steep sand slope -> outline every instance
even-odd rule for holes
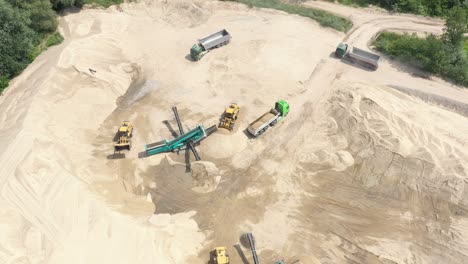
[[[329,57],[337,43],[345,39],[364,46],[373,33],[389,27],[441,33],[441,23],[412,17],[385,18],[379,24],[381,13],[354,16],[356,29],[346,35],[322,28],[310,20],[276,11],[252,9],[234,3],[177,0],[173,1],[148,1],[105,10],[88,10],[64,16],[61,23],[66,42],[42,55],[12,84],[0,101],[0,163],[0,263],[206,263],[211,247],[227,245],[233,263],[240,263],[251,256],[245,247],[234,247],[242,233],[250,231],[255,234],[262,264],[284,257],[289,262],[299,259],[305,263],[467,263],[467,240],[466,179],[468,172],[467,119],[461,115],[429,104],[391,88],[403,90],[420,89],[457,101],[461,107],[468,102],[467,92],[441,81],[415,77],[387,61],[374,73]],[[144,144],[170,137],[176,127],[170,107],[177,104],[184,127],[215,124],[223,110],[231,101],[241,104],[241,115],[234,132],[220,131],[206,139],[198,149],[204,162],[194,164],[192,173],[186,173],[184,156],[175,154],[138,158]],[[284,121],[257,140],[249,139],[244,130],[251,121],[270,108],[277,99],[289,100],[292,111]],[[195,40],[221,28],[227,28],[234,38],[230,44],[210,53],[197,63],[189,61],[188,50]],[[136,127],[132,150],[123,159],[114,159],[111,142],[120,121],[130,119]],[[335,8],[337,12],[348,12],[346,7],[324,4],[325,8]]]
[[[316,46],[306,47],[315,36],[313,24],[304,19],[279,16],[266,12],[260,14],[240,7],[241,11],[224,11],[222,3],[207,3],[202,10],[191,2],[179,1],[168,4],[157,2],[125,6],[123,13],[114,8],[107,10],[90,10],[64,16],[61,26],[66,39],[65,43],[43,54],[12,85],[1,99],[1,170],[1,240],[0,262],[65,263],[182,263],[187,256],[195,255],[205,237],[199,230],[191,212],[173,216],[159,216],[147,222],[155,208],[151,203],[131,193],[142,193],[143,186],[135,178],[132,159],[115,164],[105,158],[111,153],[110,137],[121,120],[118,115],[108,119],[112,112],[118,113],[134,103],[138,108],[142,97],[160,87],[157,102],[142,105],[143,120],[132,118],[132,113],[124,112],[122,118],[135,120],[137,131],[133,160],[145,141],[170,135],[159,120],[170,115],[170,104],[179,103],[185,124],[191,126],[197,122],[186,118],[183,108],[195,102],[194,114],[208,109],[213,121],[225,105],[234,97],[246,105],[257,98],[248,96],[271,86],[276,89],[295,88],[298,79],[306,78],[310,62],[319,60],[312,52]],[[238,72],[234,73],[223,65],[229,57],[211,57],[215,61],[211,68],[192,69],[195,65],[185,58],[192,43],[199,37],[219,28],[219,24],[227,25],[238,40],[227,48],[232,58],[232,65]],[[304,24],[311,25],[307,39],[293,41],[288,53],[283,53],[281,47],[292,42],[276,34],[277,29],[299,35],[298,27]],[[290,62],[297,66],[297,70],[285,70],[283,60],[301,51],[306,55]],[[217,94],[229,94],[224,100],[203,100]],[[259,56],[257,65],[244,66],[254,54]],[[235,78],[231,85],[221,86],[225,78]],[[335,42],[334,33],[327,33],[328,44]],[[260,68],[264,59],[269,59],[268,67]],[[143,168],[153,161],[145,160],[140,162]],[[145,89],[140,89],[141,82],[147,79]],[[272,94],[267,106],[278,96]],[[263,85],[257,85],[257,79],[266,81]],[[246,30],[250,31],[251,35],[241,35]],[[254,78],[247,76],[256,71]],[[106,136],[102,143],[100,134]],[[128,217],[117,212],[133,215]],[[189,28],[199,23],[198,28]],[[89,69],[97,71],[93,75]]]

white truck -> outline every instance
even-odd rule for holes
[[[275,104],[275,108],[273,108],[268,112],[267,112],[254,121],[248,126],[247,131],[255,137],[257,137],[264,133],[270,126],[274,126],[279,121],[289,113],[289,105],[285,100],[280,100]]]
[[[354,62],[356,61],[359,62],[363,63],[366,67],[376,70],[378,67],[380,60],[380,56],[376,54],[354,47],[353,46],[350,50],[348,44],[342,43],[340,43],[337,48],[335,52],[335,55],[340,58],[344,58],[345,57],[349,59]]]
[[[191,49],[190,52],[192,58],[196,61],[200,60],[206,53],[212,49],[228,44],[230,42],[231,36],[225,29],[222,30],[217,32],[199,40],[198,44],[194,44]]]

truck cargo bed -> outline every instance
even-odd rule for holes
[[[252,135],[257,136],[259,132],[263,129],[265,129],[270,126],[270,124],[274,122],[278,117],[280,114],[277,110],[273,108],[268,112],[264,114],[249,125],[248,129],[247,129]]]
[[[231,37],[229,33],[224,29],[222,30],[202,39],[199,40],[199,42],[203,47],[206,51],[217,46],[224,43],[229,42],[229,41]]]
[[[378,67],[378,64],[380,60],[380,56],[376,54],[371,53],[355,47],[353,47],[351,51],[349,53],[349,57],[351,57],[353,59],[364,62],[371,65],[376,68]]]
[[[267,123],[276,116],[276,115],[271,112],[268,112],[252,123],[250,126],[253,130],[257,130],[258,129],[263,125]]]

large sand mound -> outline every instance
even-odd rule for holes
[[[466,117],[427,103],[391,88],[397,86],[409,93],[412,87],[426,86],[440,97],[437,102],[448,109],[462,110],[467,94],[440,81],[423,80],[402,72],[385,62],[377,74],[342,63],[328,56],[345,35],[318,27],[317,22],[275,11],[251,9],[246,6],[223,2],[178,0],[132,3],[104,10],[86,10],[62,17],[61,26],[67,41],[42,55],[16,80],[0,100],[0,219],[0,263],[205,263],[213,246],[227,245],[233,263],[240,263],[251,255],[245,247],[232,247],[243,233],[250,231],[255,235],[262,264],[284,257],[289,262],[299,259],[304,263],[467,263],[466,184],[468,158]],[[198,148],[204,161],[198,162],[191,156],[192,172],[187,171],[185,152],[139,158],[144,144],[171,138],[178,132],[170,106],[177,105],[184,128],[215,125],[224,109],[231,101],[241,105],[241,115],[233,132],[220,131],[206,139]],[[245,132],[248,123],[273,106],[279,98],[291,102],[291,113],[279,124],[258,139],[250,139]],[[189,59],[188,51],[195,40],[222,28],[227,28],[233,37],[230,44],[211,52],[196,64]],[[136,126],[132,150],[119,160],[113,154],[111,141],[121,120],[131,120]],[[441,90],[457,100],[457,107],[449,107]],[[363,44],[361,27],[350,39]],[[441,30],[433,23],[427,26],[428,31]],[[413,30],[426,28],[420,22]]]

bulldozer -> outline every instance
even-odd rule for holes
[[[217,264],[229,264],[229,256],[226,252],[226,247],[215,247],[213,251],[213,259],[212,263]]]
[[[133,126],[131,122],[129,121],[123,121],[121,126],[120,126],[116,136],[117,139],[114,145],[114,150],[117,152],[123,150],[130,150],[131,148],[131,138],[133,134]]]
[[[237,121],[239,110],[240,112],[240,107],[236,104],[235,103],[231,103],[229,107],[227,108],[226,109],[219,125],[220,128],[224,128],[230,130],[228,131],[232,131],[234,127],[235,123],[236,119]]]

